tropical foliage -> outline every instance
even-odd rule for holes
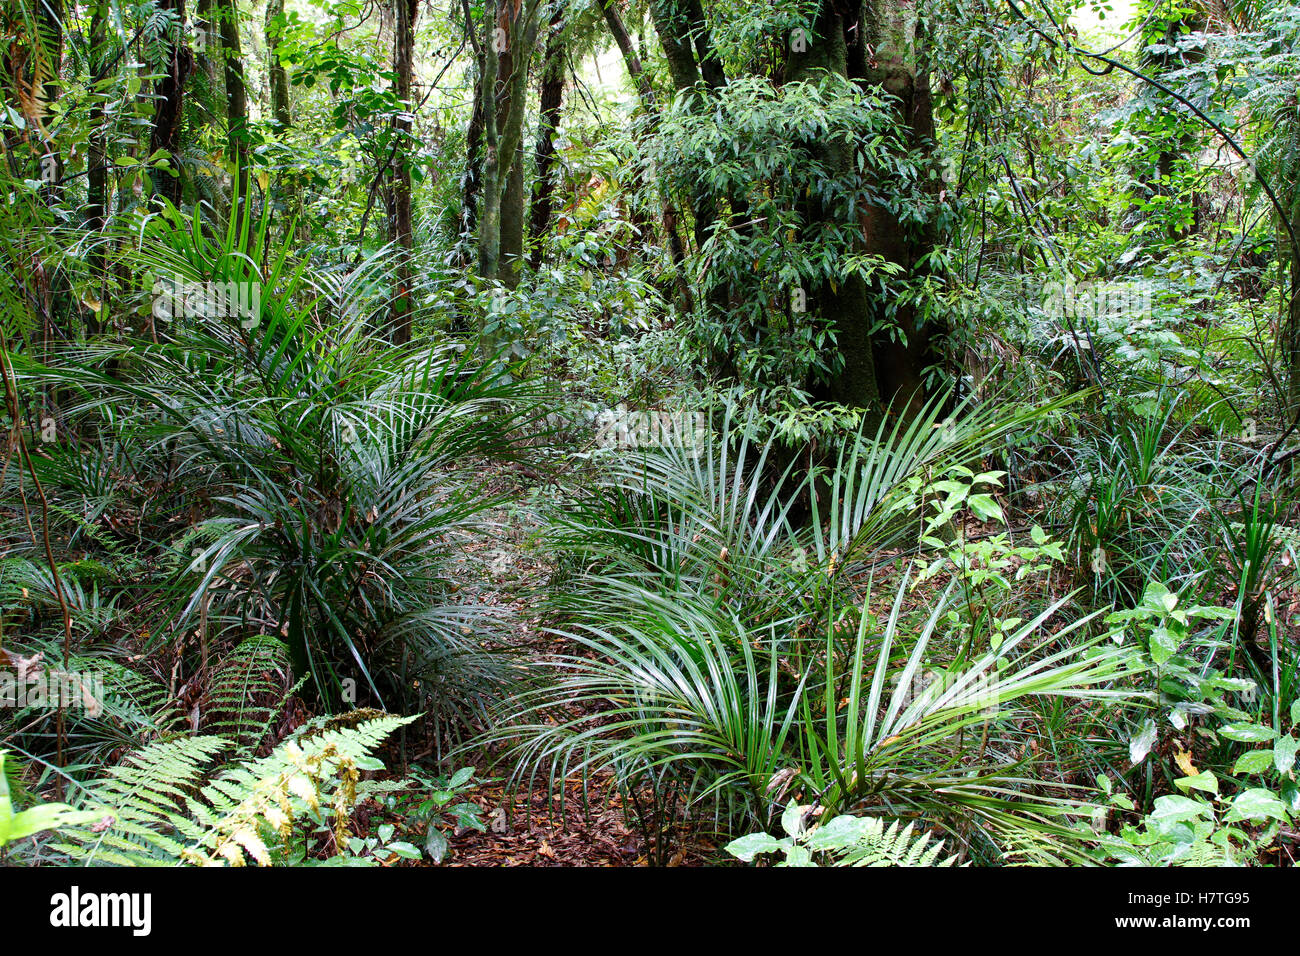
[[[525,862],[806,866],[1292,865],[1298,852],[1300,284],[1300,5],[1284,2],[1130,2],[558,0],[17,0],[4,5],[0,72],[0,383],[0,861],[22,865],[428,866]]]

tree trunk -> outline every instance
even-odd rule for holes
[[[96,298],[100,301],[100,309],[89,321],[89,329],[95,333],[104,330],[100,317],[112,315],[106,272],[106,256],[104,252],[102,234],[106,225],[108,209],[108,177],[106,143],[111,128],[106,124],[102,100],[96,98],[92,103],[89,114],[89,133],[87,147],[87,199],[84,228],[90,234],[90,250],[88,258],[91,273],[97,284]],[[92,9],[89,41],[91,52],[91,82],[92,88],[104,79],[104,62],[107,34],[108,0],[96,0]]]
[[[292,124],[289,85],[287,70],[279,54],[280,41],[284,11],[284,0],[268,0],[266,14],[265,33],[268,55],[268,72],[272,114],[281,132],[289,128]]]
[[[499,39],[504,28],[496,25],[495,2],[489,2],[485,9],[485,24],[483,66],[479,84],[480,109],[483,121],[482,164],[481,182],[482,194],[478,219],[478,273],[481,278],[494,279],[497,273],[500,255],[500,218],[501,188],[499,170],[500,133],[498,124],[495,95],[501,51]]]
[[[646,136],[652,136],[658,124],[658,107],[653,86],[645,72],[630,36],[612,0],[601,0],[601,7],[607,24],[621,52],[627,69],[637,91],[642,108],[647,118]],[[679,213],[670,196],[661,183],[657,183],[661,205],[661,220],[671,259],[675,268],[677,289],[682,301],[682,307],[687,313],[694,310],[694,299],[686,279],[685,260],[686,256],[685,247],[678,228]]]
[[[934,132],[928,70],[916,30],[915,0],[890,0],[847,4],[833,0],[822,0],[811,36],[792,49],[785,71],[790,81],[808,80],[820,69],[847,77],[866,87],[880,86],[897,98],[898,120],[908,129],[911,148],[929,152]],[[889,294],[881,284],[871,285],[856,277],[834,288],[828,283],[810,292],[808,307],[833,320],[844,368],[837,378],[818,391],[820,398],[880,412],[883,406],[901,397],[915,409],[924,402],[923,371],[938,359],[935,347],[940,329],[921,320],[909,306],[898,307],[888,318]],[[903,267],[903,277],[919,277],[918,261],[933,247],[935,237],[926,230],[909,232],[887,208],[872,205],[860,215],[861,243],[852,252],[880,257]],[[829,167],[850,176],[856,159],[853,149],[841,143],[808,144]],[[873,336],[871,330],[889,320],[901,326],[906,342],[895,341],[886,333]],[[810,221],[825,221],[836,212],[811,202],[804,210]]]
[[[691,96],[699,106],[704,92],[700,85],[715,91],[726,84],[720,61],[714,52],[699,0],[651,0],[650,13],[666,57],[674,87],[678,95]],[[717,206],[704,189],[693,191],[690,198],[694,217],[694,236],[697,249],[703,246],[718,215]]]
[[[405,113],[394,120],[394,134],[399,140],[394,154],[392,174],[393,212],[391,219],[391,238],[398,249],[397,288],[392,302],[390,323],[392,339],[397,344],[405,344],[411,340],[413,315],[410,260],[414,247],[411,201],[410,151],[409,146],[413,123],[411,115],[415,107],[413,99],[413,67],[416,19],[418,15],[418,0],[397,0],[397,13],[394,44],[395,93]]]
[[[218,0],[198,0],[196,11],[194,55],[196,68],[202,75],[208,99],[214,108],[202,110],[204,116],[212,118],[204,125],[213,125],[218,111],[214,106],[225,103],[225,90],[224,75],[221,65],[221,37],[219,20],[221,15],[217,6]]]
[[[839,351],[845,365],[839,375],[819,391],[820,398],[862,408],[879,409],[881,396],[877,375],[877,364],[871,330],[874,316],[867,284],[861,277],[854,276],[837,285],[829,281],[823,282],[819,288],[808,290],[808,308],[833,322]],[[792,43],[785,74],[790,82],[811,80],[817,71],[826,71],[847,77],[849,73],[849,48],[846,38],[846,17],[831,0],[822,0],[811,36],[799,44]],[[828,143],[808,143],[807,148],[838,176],[853,176],[854,148],[839,139]],[[809,199],[802,210],[807,223],[827,222],[840,214],[837,210],[829,208],[819,199]],[[871,237],[864,237],[864,245],[871,243]],[[856,249],[844,252],[862,252]]]
[[[481,190],[481,177],[483,160],[484,116],[484,94],[483,89],[484,57],[481,53],[476,57],[477,73],[474,104],[466,138],[466,165],[463,185],[460,235],[462,268],[470,266],[469,251],[478,225],[478,206]]]
[[[523,132],[530,65],[536,40],[537,20],[532,15],[541,4],[534,2],[521,30],[517,21],[507,32],[509,41],[501,51],[498,65],[497,124],[501,137],[501,161],[508,161],[500,208],[500,245],[497,278],[508,288],[517,287],[524,262],[525,198]],[[515,4],[514,17],[523,13],[522,6]]]
[[[523,0],[516,5],[506,0],[505,6],[498,2],[489,3],[485,19],[484,66],[481,94],[484,116],[482,206],[479,224],[479,276],[488,279],[496,279],[509,286],[518,281],[517,263],[522,254],[523,195],[522,180],[522,136],[529,63],[536,41],[538,0]],[[509,210],[503,213],[503,206],[509,202]]]
[[[222,5],[220,12],[221,26],[221,43],[224,54],[224,76],[226,89],[228,152],[237,169],[236,192],[241,202],[247,201],[249,178],[247,144],[247,125],[248,121],[247,94],[242,63],[238,19],[238,0],[219,0]]]
[[[55,103],[59,100],[64,42],[63,26],[64,6],[63,0],[41,0],[38,4],[40,40],[48,58],[49,72],[43,85],[43,107],[42,126],[47,132],[53,124]],[[43,178],[47,180],[45,189],[47,200],[52,204],[57,202],[61,190],[57,183],[63,178],[64,160],[52,142],[46,145],[46,155],[52,159],[46,163],[47,171],[43,170]]]
[[[155,83],[155,113],[150,145],[150,156],[161,149],[173,157],[179,151],[180,133],[183,117],[183,100],[186,81],[193,67],[193,57],[189,48],[178,40],[168,44],[168,57],[163,74]],[[151,174],[156,195],[176,205],[180,205],[181,183],[178,174],[178,163],[172,160],[172,170],[156,170]],[[159,0],[158,9],[175,11],[181,23],[185,22],[185,0]]]
[[[1289,423],[1300,422],[1300,244],[1291,241],[1285,229],[1280,229],[1281,243],[1289,260],[1289,286],[1285,291],[1286,301],[1282,339],[1288,388],[1286,416]],[[1293,193],[1289,213],[1291,232],[1300,237],[1300,187],[1290,184]]]
[[[549,230],[554,210],[554,169],[556,156],[555,133],[560,122],[563,97],[565,56],[562,43],[563,7],[557,3],[553,9],[549,27],[540,92],[539,115],[536,155],[536,175],[530,206],[530,235],[531,249],[530,266],[535,270],[541,265],[543,240]]]
[[[924,39],[917,17],[917,0],[887,0],[878,4],[864,3],[863,24],[849,57],[855,68],[850,76],[868,84],[878,84],[899,99],[898,116],[909,132],[909,146],[932,161],[935,137],[929,64]],[[895,310],[895,321],[904,329],[906,344],[881,335],[874,344],[880,395],[887,403],[897,398],[909,400],[914,411],[924,402],[924,369],[942,362],[940,344],[949,329],[934,318],[926,319],[908,305]],[[881,207],[868,208],[864,223],[865,251],[902,265],[906,277],[921,278],[929,269],[918,264],[940,241],[932,225],[908,232],[891,212]],[[885,292],[879,288],[872,290],[873,321],[884,321]],[[942,181],[936,174],[927,187],[934,199]]]
[[[504,186],[500,212],[500,259],[497,277],[507,288],[515,288],[519,283],[524,262],[524,239],[526,212],[523,141],[521,135],[515,148]]]
[[[1165,232],[1168,239],[1176,242],[1194,232],[1195,222],[1184,223],[1173,217],[1182,207],[1177,201],[1175,181],[1178,163],[1196,148],[1196,135],[1185,128],[1175,135],[1155,137],[1159,150],[1153,168],[1144,172],[1143,185],[1150,197],[1165,197],[1171,201],[1163,206],[1167,219]],[[1158,78],[1165,74],[1194,65],[1204,58],[1204,49],[1188,49],[1175,52],[1151,52],[1142,46],[1159,44],[1176,49],[1180,40],[1195,32],[1204,31],[1206,24],[1203,14],[1176,8],[1172,15],[1180,19],[1156,20],[1149,25],[1154,30],[1141,37],[1139,61],[1141,68],[1150,75]],[[1180,116],[1171,98],[1161,92],[1157,97],[1158,108],[1179,123]],[[1196,198],[1193,194],[1191,205],[1196,208]]]

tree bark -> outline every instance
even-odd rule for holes
[[[412,276],[410,262],[414,247],[412,219],[410,157],[409,145],[413,123],[412,113],[415,108],[413,97],[415,28],[418,11],[418,0],[397,0],[393,58],[395,78],[394,92],[404,113],[393,120],[394,134],[398,139],[398,145],[393,153],[391,239],[398,249],[397,286],[391,305],[390,332],[395,344],[405,344],[411,340],[414,308],[411,293]]]
[[[508,163],[503,188],[500,212],[500,246],[497,278],[508,288],[516,288],[524,262],[525,200],[523,128],[525,116],[529,73],[533,50],[536,44],[537,20],[535,14],[541,4],[534,2],[520,28],[517,20],[507,31],[509,41],[501,52],[498,66],[497,125],[501,133],[502,153],[499,159]],[[525,11],[521,4],[507,2],[507,16],[512,5],[515,18]]]
[[[1291,241],[1285,229],[1278,229],[1281,238],[1280,245],[1285,249],[1289,265],[1289,284],[1284,293],[1286,301],[1282,339],[1287,375],[1287,420],[1292,423],[1300,422],[1300,244]],[[1300,188],[1292,183],[1291,188],[1293,193],[1289,213],[1291,232],[1300,237]]]
[[[63,22],[64,8],[63,0],[40,0],[37,6],[39,13],[40,41],[48,56],[49,72],[43,85],[44,109],[42,125],[48,132],[54,117],[54,109],[61,92],[61,74],[64,46]],[[46,192],[49,203],[57,202],[61,190],[53,183],[63,179],[64,159],[50,142],[47,154],[53,157],[53,182],[46,185]]]
[[[538,132],[536,150],[536,176],[530,204],[530,224],[529,233],[531,246],[530,267],[535,270],[541,265],[543,240],[549,230],[554,211],[554,169],[556,157],[555,134],[560,121],[563,98],[565,56],[562,42],[563,6],[555,4],[549,26],[540,92]]]
[[[627,69],[635,87],[647,122],[647,137],[653,135],[658,125],[659,113],[654,89],[622,19],[614,5],[614,0],[601,0],[601,7],[607,24],[621,52]],[[676,274],[676,285],[685,312],[694,310],[694,298],[686,279],[685,261],[686,251],[678,226],[680,215],[668,192],[663,188],[662,183],[656,183],[660,197],[662,226]]]
[[[819,398],[866,409],[879,409],[881,396],[877,373],[877,363],[871,331],[874,316],[866,283],[861,277],[853,276],[841,283],[823,282],[819,288],[808,290],[808,307],[833,323],[836,334],[836,345],[843,361],[843,369],[837,377],[817,391]],[[848,13],[830,0],[822,0],[811,34],[803,44],[792,44],[785,72],[789,81],[797,82],[814,79],[819,70],[845,77],[849,75]],[[840,139],[827,143],[808,143],[807,148],[837,176],[853,176],[854,149]],[[809,199],[803,207],[805,222],[826,222],[841,215],[840,211],[828,208],[818,199]],[[871,240],[864,238],[864,247]]]
[[[220,12],[221,23],[220,27],[221,43],[224,55],[224,75],[226,90],[228,151],[237,168],[236,193],[242,202],[246,202],[249,182],[247,139],[248,112],[247,107],[247,93],[242,62],[238,20],[238,0],[219,0],[222,5]]]
[[[178,38],[168,44],[168,58],[163,67],[163,75],[154,83],[155,113],[150,145],[150,156],[162,149],[174,157],[179,150],[183,111],[183,103],[186,81],[193,67],[192,51]],[[172,170],[154,170],[152,177],[155,194],[175,205],[180,205],[181,183],[178,173],[178,163],[172,160]],[[159,9],[175,11],[182,24],[185,18],[185,0],[159,0]]]
[[[907,129],[910,148],[929,152],[934,133],[928,66],[923,57],[923,38],[917,36],[915,0],[821,0],[811,36],[788,56],[785,75],[792,81],[811,79],[821,69],[846,77],[865,87],[880,87],[896,98],[897,119]],[[833,321],[844,369],[836,379],[819,389],[817,397],[879,412],[885,404],[901,398],[915,410],[924,402],[924,369],[938,360],[937,341],[942,331],[933,321],[925,322],[908,306],[896,307],[889,318],[889,294],[881,284],[870,285],[856,277],[834,288],[828,283],[811,292],[809,306]],[[903,267],[903,277],[921,276],[920,262],[936,241],[931,229],[908,229],[884,206],[870,206],[860,214],[861,242],[854,252],[880,257]],[[843,143],[808,144],[829,167],[851,176],[856,153]],[[810,203],[804,211],[811,221],[824,221],[837,212]],[[873,335],[871,329],[890,321],[901,327],[903,342],[885,333]]]
[[[96,97],[92,103],[89,114],[89,133],[87,147],[87,199],[84,228],[90,234],[90,250],[88,259],[92,275],[98,284],[97,298],[101,309],[88,322],[90,330],[95,333],[103,330],[100,316],[112,315],[106,272],[106,256],[104,252],[102,234],[106,225],[108,210],[108,175],[106,146],[110,129],[105,120],[102,100]],[[92,9],[89,41],[91,52],[91,82],[92,88],[105,79],[104,72],[105,45],[107,34],[108,0],[96,0]]]
[[[272,114],[281,133],[292,125],[289,82],[287,70],[279,54],[279,50],[282,27],[280,21],[284,15],[284,0],[268,0],[266,15],[265,34],[268,56],[268,72]]]
[[[474,104],[466,137],[466,165],[463,186],[460,236],[462,255],[462,268],[470,266],[469,251],[477,229],[483,158],[484,118],[484,103],[483,80],[485,64],[484,55],[480,52],[476,54],[477,70]]]
[[[216,105],[225,103],[225,89],[224,74],[221,64],[221,55],[220,11],[217,7],[218,0],[198,0],[196,11],[194,56],[196,69],[200,72],[205,82],[208,101],[215,108],[203,111],[210,119],[203,125],[214,125],[219,114]]]
[[[482,87],[484,130],[483,192],[479,225],[479,276],[512,286],[518,281],[517,265],[522,254],[523,194],[522,181],[522,137],[529,63],[536,41],[539,0],[495,0],[488,5],[485,21],[484,64]],[[515,241],[516,213],[518,242]]]
[[[851,62],[862,65],[851,75],[862,83],[880,85],[898,99],[898,117],[909,132],[909,146],[932,161],[935,135],[929,65],[924,37],[917,16],[917,0],[869,0],[863,5],[862,28],[852,45]],[[899,398],[909,400],[914,411],[924,402],[924,369],[942,362],[941,341],[949,329],[937,319],[920,317],[911,306],[903,306],[895,311],[895,321],[902,327],[906,341],[896,341],[887,336],[877,337],[874,346],[880,393],[885,402]],[[905,277],[920,278],[930,271],[920,262],[940,241],[931,223],[909,232],[887,208],[869,207],[864,222],[865,250],[903,266]],[[884,319],[885,291],[880,288],[872,289],[873,322]],[[935,175],[927,187],[932,199],[936,197],[942,179]]]
[[[650,13],[666,57],[675,91],[680,96],[691,96],[697,107],[702,104],[705,90],[717,90],[726,84],[721,62],[714,52],[699,0],[651,0]],[[694,220],[694,236],[697,249],[703,246],[718,215],[717,205],[704,189],[692,191],[690,198]]]

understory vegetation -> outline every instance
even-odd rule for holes
[[[585,864],[855,866],[1291,866],[1300,852],[1300,484],[1300,5],[1274,0],[1003,1],[771,0],[16,0],[1,9],[0,378],[0,863],[29,866]]]

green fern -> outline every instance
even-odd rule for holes
[[[105,810],[99,824],[67,829],[54,849],[81,863],[104,865],[243,865],[250,860],[265,866],[285,859],[297,825],[332,815],[336,847],[345,846],[346,827],[358,799],[359,772],[383,767],[370,754],[391,732],[414,718],[369,715],[359,723],[285,741],[267,757],[236,763],[214,773],[210,767],[218,756],[232,748],[230,739],[218,736],[200,736],[155,743],[109,771],[105,780],[90,788],[81,806]]]
[[[206,726],[211,732],[231,738],[240,752],[253,752],[261,745],[271,724],[280,713],[288,696],[293,692],[288,648],[281,640],[269,635],[257,635],[240,642],[215,670],[208,693],[209,699]]]
[[[782,817],[782,826],[787,835],[779,839],[766,833],[753,833],[732,842],[726,848],[727,852],[744,862],[752,862],[757,856],[768,853],[784,853],[783,866],[817,866],[818,857],[828,858],[837,866],[886,867],[947,867],[956,863],[956,856],[940,857],[944,841],[934,839],[930,833],[915,834],[912,822],[905,827],[895,820],[886,828],[884,820],[874,817],[837,816],[825,823],[805,828],[805,813],[811,809],[791,802]]]
[[[899,822],[894,820],[886,830],[883,819],[867,817],[859,819],[850,817],[859,827],[859,837],[836,861],[836,866],[863,866],[870,867],[893,866],[915,867],[952,866],[956,858],[951,856],[940,859],[944,841],[934,839],[930,833],[914,834],[914,823],[901,828]]]
[[[195,793],[207,767],[230,743],[221,737],[197,736],[154,743],[109,771],[105,780],[92,788],[82,804],[85,809],[104,807],[105,819],[90,828],[71,830],[63,834],[73,842],[53,847],[74,859],[88,864],[128,866],[173,864],[181,858],[186,846],[175,837],[185,819],[181,812],[187,800]]]

